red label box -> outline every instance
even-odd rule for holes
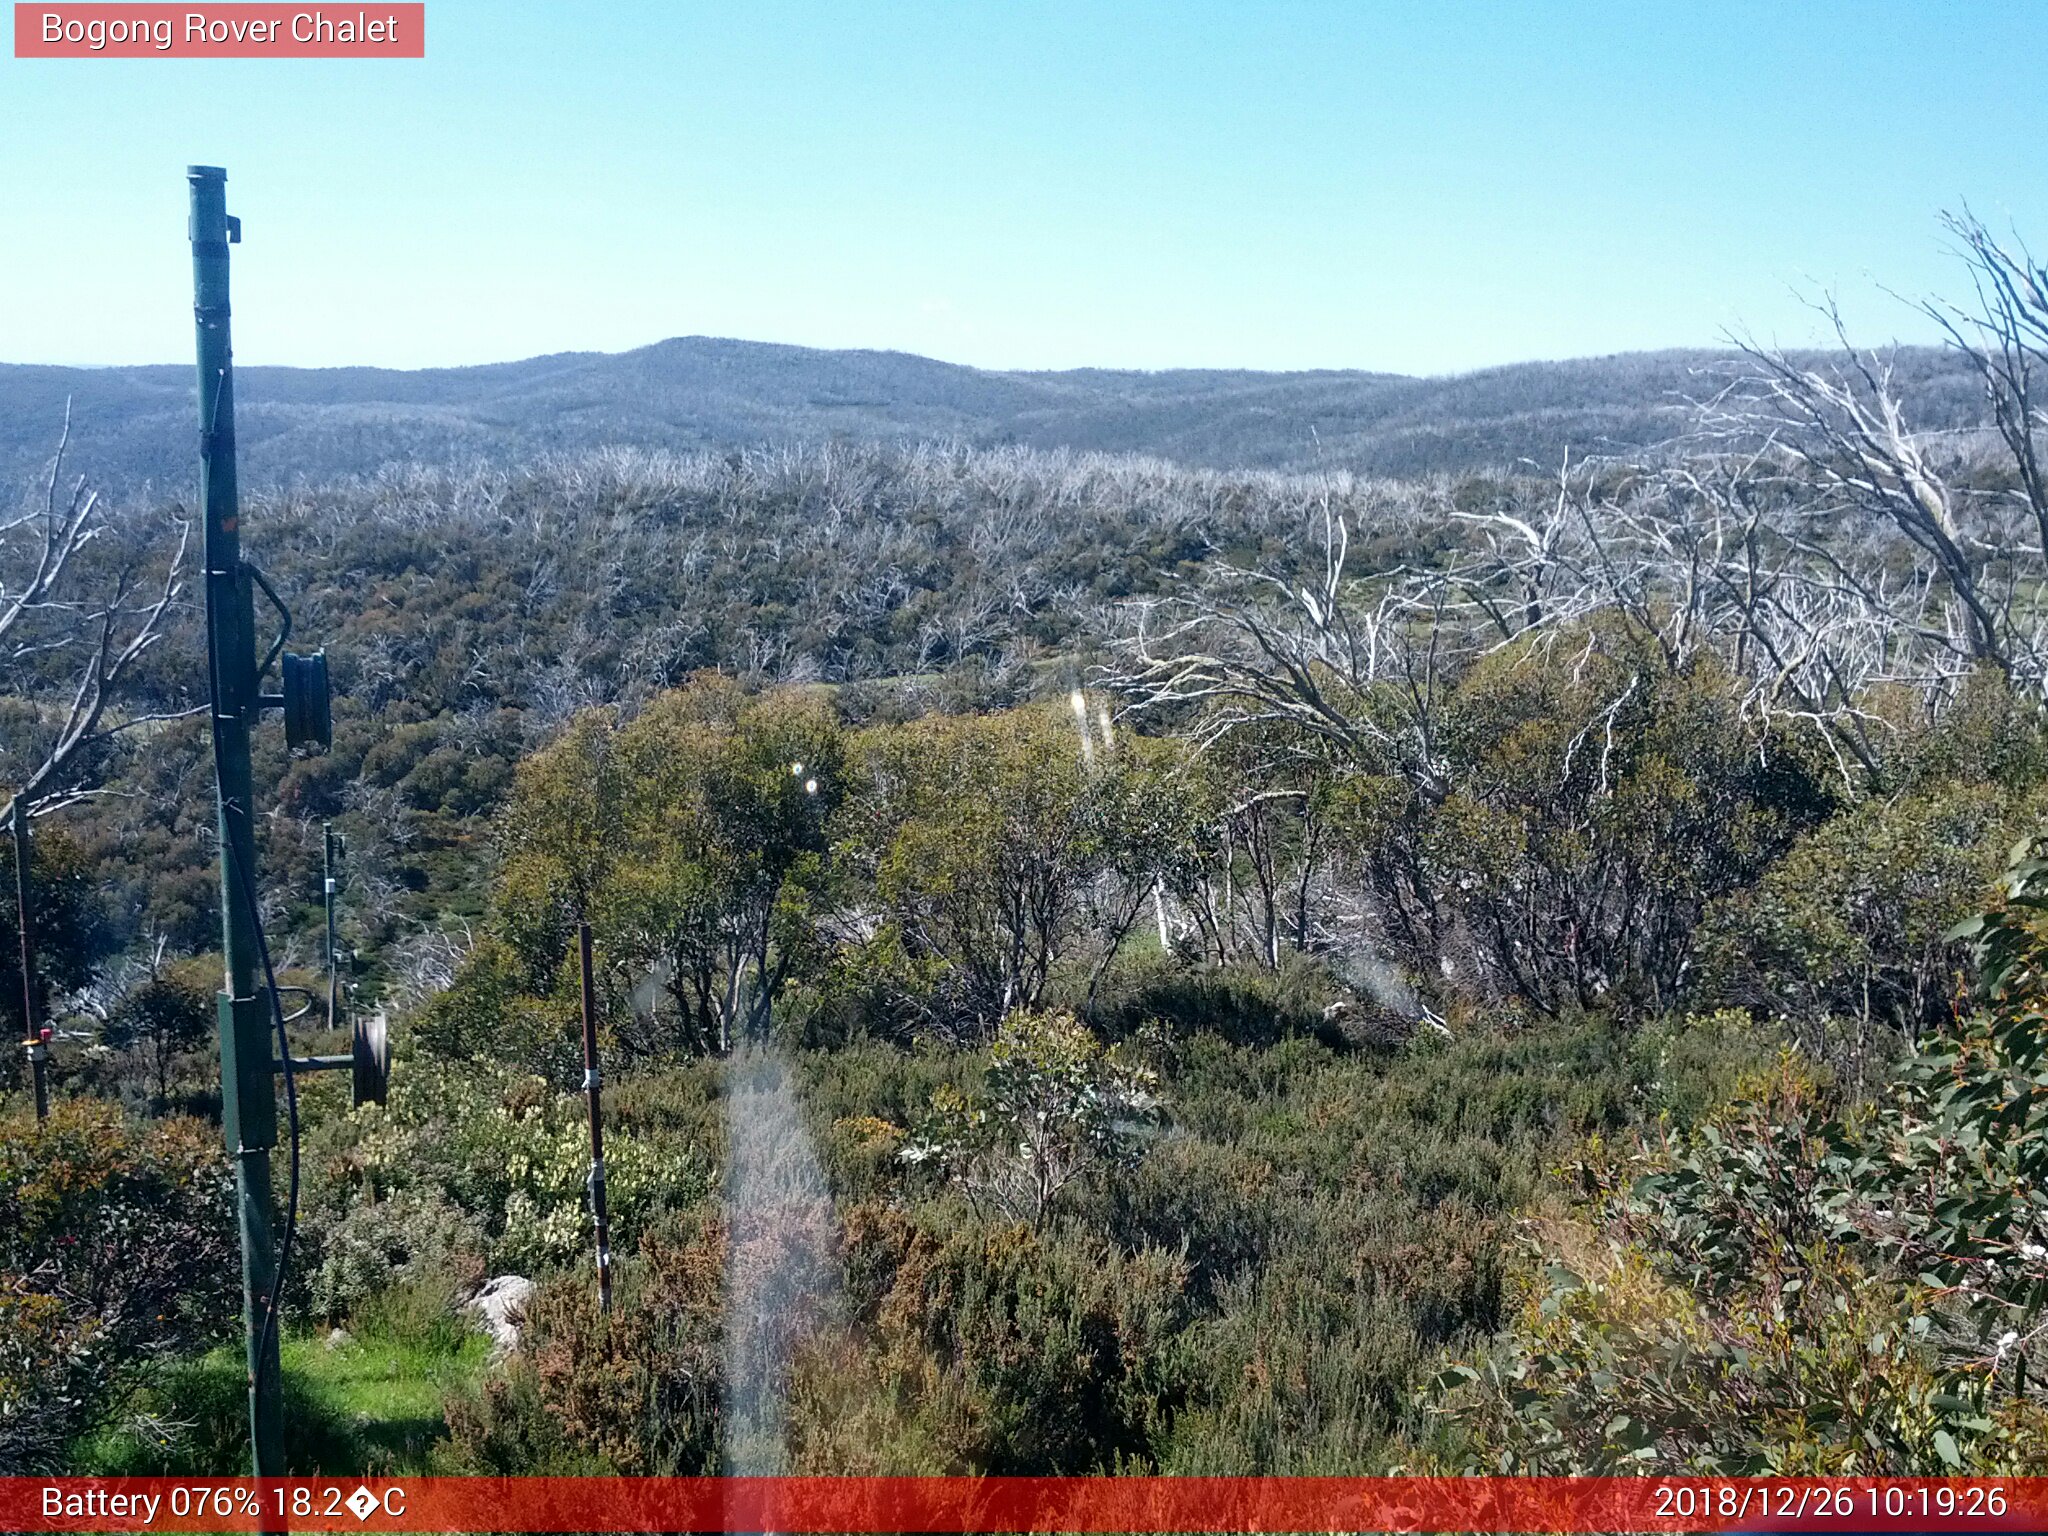
[[[14,50],[16,58],[423,58],[425,47],[424,3],[289,4],[20,3],[14,5]]]

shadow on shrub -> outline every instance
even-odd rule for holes
[[[1324,1009],[1340,991],[1318,961],[1289,955],[1277,972],[1243,965],[1188,970],[1155,955],[1119,968],[1102,984],[1088,1020],[1109,1041],[1127,1038],[1149,1024],[1160,1023],[1176,1035],[1208,1030],[1237,1045],[1266,1047],[1293,1036],[1311,1036],[1339,1050],[1352,1043],[1338,1026],[1325,1022]]]

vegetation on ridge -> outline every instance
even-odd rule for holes
[[[301,1253],[288,1304],[303,1412],[297,1462],[473,1471],[790,1472],[2003,1471],[2038,1464],[2047,1430],[2038,832],[2048,763],[2048,487],[2035,472],[2047,278],[1959,221],[1985,304],[1950,359],[1987,394],[1990,428],[1954,434],[1945,398],[1912,415],[1916,370],[1760,354],[1686,441],[1649,455],[1561,459],[1557,472],[1369,481],[999,449],[831,447],[678,457],[614,450],[511,470],[406,469],[251,500],[251,551],[333,648],[340,693],[332,755],[264,758],[266,918],[286,982],[309,982],[319,822],[343,830],[353,1006],[388,1009],[399,1045],[390,1104],[351,1111],[333,1079],[305,1084]],[[89,592],[128,562],[168,599],[98,736],[60,754],[80,606],[36,608],[6,657],[0,777],[51,786],[37,831],[60,1040],[57,1112],[38,1128],[17,1088],[0,1123],[0,1454],[10,1467],[184,1467],[231,1452],[216,1346],[235,1331],[211,1070],[189,994],[212,940],[206,761],[189,694],[197,653],[164,511],[120,501],[75,575]],[[575,929],[595,932],[618,1306],[600,1317],[586,1261]],[[464,1304],[502,1273],[536,1280],[518,1345],[486,1361]],[[432,1381],[377,1408],[351,1373],[368,1360]],[[403,1433],[344,1424],[350,1401],[401,1415]],[[157,1263],[110,1263],[140,1224]]]

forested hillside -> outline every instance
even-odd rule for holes
[[[702,391],[646,389],[635,426],[600,376],[665,354],[514,365],[457,409],[430,376],[329,377],[302,430],[418,385],[408,420],[549,419],[584,388],[589,420],[519,467],[421,462],[269,485],[244,502],[246,549],[333,661],[334,749],[298,757],[260,736],[262,917],[307,1050],[331,1047],[316,952],[322,822],[340,830],[349,1007],[386,1013],[398,1042],[390,1102],[351,1109],[336,1078],[306,1081],[287,1350],[294,1466],[492,1472],[2022,1472],[2048,1455],[2048,1133],[2041,827],[2048,800],[2048,506],[2034,370],[2048,362],[2048,277],[1959,220],[1983,308],[1942,358],[1745,354],[1729,387],[1664,431],[1642,413],[1683,358],[1440,380],[931,376],[925,396],[881,382],[908,359],[847,361],[832,406],[963,437],[920,411],[1065,409],[1188,461],[1026,446],[849,441],[697,451],[667,412]],[[5,534],[12,610],[0,612],[0,781],[31,786],[58,1106],[37,1125],[10,1056],[0,1191],[0,1468],[202,1472],[236,1465],[243,1384],[209,1016],[220,964],[203,658],[176,506],[133,486],[99,501],[62,466],[35,480]],[[605,1071],[616,1309],[600,1315],[591,1276],[578,1015],[580,925],[590,925]],[[1319,436],[1338,462],[1307,470],[1287,434],[1339,388],[1384,403]],[[512,1337],[485,1344],[473,1301],[533,1282]],[[1659,442],[1640,454],[1582,437],[1610,406]],[[1357,471],[1401,439],[1436,473]],[[0,955],[0,1002],[21,1025],[12,947]],[[84,396],[67,462],[91,467]],[[790,357],[789,403],[820,385]]]
[[[1400,476],[1557,464],[1568,446],[1580,453],[1642,449],[1687,426],[1686,401],[1712,396],[1729,380],[1732,353],[1677,352],[1510,366],[1441,379],[1346,371],[989,372],[894,352],[833,352],[691,336],[616,355],[570,354],[481,367],[423,370],[246,368],[237,374],[244,483],[279,484],[372,474],[388,464],[522,462],[543,454],[622,445],[674,450],[775,447],[840,439],[896,445],[930,440],[1162,456],[1187,465],[1220,468],[1336,469]],[[186,366],[76,369],[0,365],[0,480],[15,484],[39,470],[69,398],[101,481],[125,487],[145,480],[176,494],[190,477],[194,382]],[[1898,360],[1930,427],[1978,419],[1979,401],[1972,377],[1938,349],[1905,349]]]

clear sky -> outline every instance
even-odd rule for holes
[[[1960,280],[1935,219],[1960,201],[2048,249],[2048,0],[1372,3],[876,0],[559,3],[429,0],[424,61],[0,60],[0,154],[8,236],[0,294],[0,360],[81,363],[187,361],[191,354],[183,165],[223,163],[247,239],[236,255],[236,348],[243,363],[443,365],[632,346],[692,332],[831,347],[885,347],[993,367],[1354,367],[1434,374],[1520,360],[1716,342],[1732,326],[1791,343],[1813,333],[1794,292],[1837,288],[1862,339],[1925,339],[1929,328],[1880,290],[1953,292]]]

